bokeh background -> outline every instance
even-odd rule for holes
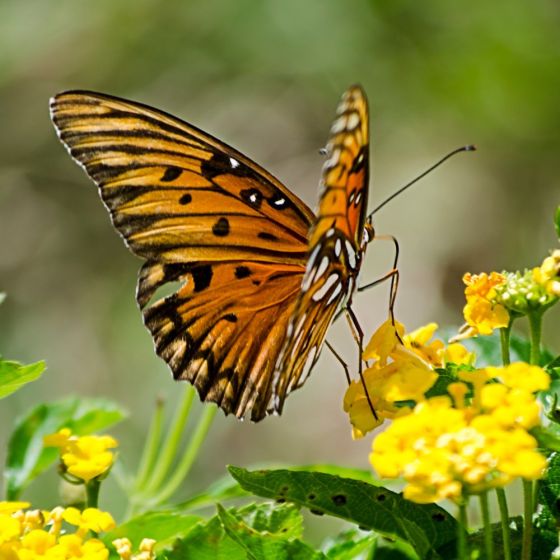
[[[371,99],[373,172],[369,199],[371,208],[450,149],[474,142],[480,151],[456,157],[382,211],[376,218],[376,232],[396,234],[401,244],[401,281],[396,313],[409,330],[430,321],[451,326],[461,324],[462,272],[521,268],[536,265],[557,242],[552,227],[553,210],[560,201],[560,4],[555,0],[516,1],[310,0],[208,0],[200,3],[181,0],[99,0],[92,2],[29,0],[0,1],[0,289],[9,296],[0,309],[0,351],[4,357],[29,362],[45,358],[49,369],[43,378],[0,404],[0,450],[16,417],[36,403],[72,394],[109,397],[127,407],[131,417],[114,431],[121,442],[121,455],[129,466],[136,464],[157,395],[167,397],[171,409],[179,393],[165,365],[156,357],[133,298],[139,261],[127,251],[112,228],[94,187],[58,142],[48,116],[48,97],[67,88],[91,89],[137,100],[171,112],[231,144],[262,164],[314,208],[322,159],[317,150],[324,144],[338,98],[346,86],[359,81]],[[339,366],[325,353],[307,385],[289,398],[284,415],[255,425],[219,415],[180,499],[224,474],[225,465],[332,463],[366,467],[370,438],[355,443],[341,408],[345,382]],[[386,317],[388,288],[380,287],[357,298],[356,308],[368,334]],[[375,279],[391,267],[392,245],[381,241],[371,244],[362,278]],[[342,320],[328,335],[356,371],[356,349]],[[57,499],[52,475],[43,478],[27,493],[38,505],[49,506]],[[558,350],[558,323],[548,322],[547,343]],[[106,492],[104,505],[118,509],[118,493]]]

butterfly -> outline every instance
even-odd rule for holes
[[[353,85],[342,95],[326,146],[317,215],[274,176],[239,152],[201,130],[166,113],[146,105],[91,91],[66,91],[50,100],[51,118],[61,141],[98,187],[113,223],[130,250],[145,261],[139,272],[136,299],[155,344],[156,353],[168,363],[176,380],[187,380],[198,390],[201,400],[214,402],[226,412],[259,421],[269,413],[281,413],[286,396],[302,385],[318,359],[328,329],[337,312],[345,307],[356,288],[356,279],[372,229],[366,218],[369,155],[368,102],[362,87]],[[171,295],[157,296],[166,287],[173,289]]]

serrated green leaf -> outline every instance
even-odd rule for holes
[[[192,529],[185,537],[177,539],[171,550],[165,553],[166,560],[246,560],[247,556],[243,548],[230,538],[226,533],[218,516],[214,516],[209,520],[195,525]]]
[[[18,498],[25,487],[37,476],[57,460],[59,451],[54,448],[43,448],[43,436],[56,432],[63,427],[69,427],[74,434],[85,435],[107,428],[123,419],[127,415],[117,404],[105,399],[93,399],[72,397],[57,402],[38,405],[25,415],[17,420],[15,428],[9,440],[5,473],[7,500],[14,500]]]
[[[260,519],[259,523],[247,523],[246,517],[233,510],[226,510],[218,504],[218,515],[228,536],[244,549],[249,559],[254,560],[322,560],[327,559],[322,553],[315,551],[308,545],[293,536],[293,531],[291,527],[294,517],[294,513],[301,518],[298,511],[292,506],[282,506],[268,507],[269,511],[263,512],[265,516],[259,514],[259,508],[255,513],[255,519]],[[270,523],[261,524],[264,519],[269,519]],[[302,532],[298,529],[298,533]]]
[[[538,499],[540,506],[538,514],[538,524],[541,528],[546,529],[555,530],[560,523],[560,453],[554,452],[549,458],[546,475],[544,479],[540,481]]]
[[[162,511],[160,512],[149,512],[136,517],[105,534],[102,540],[109,548],[114,539],[126,537],[131,541],[134,550],[138,550],[139,545],[143,538],[151,538],[157,541],[155,551],[158,555],[163,552],[171,549],[177,538],[185,537],[198,523],[205,520],[198,516],[177,511]],[[119,557],[114,552],[111,557]]]
[[[392,539],[401,539],[411,544],[421,558],[437,558],[436,549],[457,538],[457,524],[454,518],[443,509],[434,504],[420,505],[406,500],[399,494],[359,481],[321,473],[314,473],[285,470],[263,470],[251,472],[244,469],[229,466],[229,471],[243,488],[261,497],[285,500],[308,508],[315,513],[332,515],[354,523],[361,528],[371,529],[382,535]]]
[[[559,205],[556,209],[554,221],[555,223],[555,227],[557,236],[560,240],[560,207]]]
[[[354,560],[357,558],[370,558],[376,544],[378,538],[376,534],[370,532],[366,533],[353,529],[342,532],[333,538],[329,538],[323,543],[322,550],[329,560]]]
[[[46,369],[45,362],[41,361],[28,365],[23,365],[15,361],[9,361],[0,359],[0,399],[5,397],[19,389],[24,385],[39,378]]]

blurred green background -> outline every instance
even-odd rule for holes
[[[121,442],[121,455],[130,466],[136,464],[156,397],[162,395],[174,404],[178,391],[165,365],[156,357],[133,298],[139,261],[129,254],[114,231],[93,185],[71,160],[57,140],[48,115],[48,97],[67,88],[91,89],[144,102],[175,114],[231,144],[261,163],[314,208],[322,158],[317,151],[325,142],[337,101],[344,88],[357,81],[365,87],[371,102],[373,168],[370,201],[371,208],[450,149],[475,142],[479,152],[459,155],[376,216],[376,232],[396,234],[401,244],[401,281],[396,313],[409,330],[432,320],[448,326],[461,324],[462,272],[521,268],[539,263],[556,241],[552,225],[553,210],[560,200],[560,4],[555,0],[515,1],[311,0],[210,0],[199,2],[174,0],[0,1],[0,289],[9,295],[0,309],[0,352],[7,358],[29,362],[46,358],[49,369],[41,380],[1,403],[0,411],[0,450],[15,418],[33,404],[71,394],[111,397],[128,408],[131,418],[114,431]],[[325,353],[307,385],[289,398],[283,416],[253,424],[219,416],[183,494],[197,490],[224,473],[224,465],[334,463],[366,467],[371,438],[353,443],[341,405],[346,382],[337,364]],[[358,296],[356,307],[367,333],[387,316],[387,286]],[[392,245],[381,241],[370,246],[362,278],[373,279],[390,269]],[[329,336],[355,369],[356,350],[342,320]],[[42,506],[52,505],[57,498],[50,476],[27,493]],[[558,322],[548,321],[547,342],[558,350]],[[115,498],[106,491],[103,505],[110,507]]]

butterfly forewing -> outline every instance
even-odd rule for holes
[[[367,99],[361,87],[355,85],[345,92],[339,104],[326,148],[326,157],[321,180],[321,195],[317,219],[310,232],[309,255],[301,289],[288,328],[288,332],[275,373],[272,409],[280,414],[286,394],[302,385],[317,360],[329,326],[336,312],[352,294],[364,249],[364,230],[367,200],[369,148],[368,113]]]
[[[68,92],[57,95],[51,102],[52,117],[61,139],[70,152],[98,185],[103,199],[110,211],[116,228],[121,232],[132,251],[143,258],[168,262],[195,262],[199,260],[247,259],[272,262],[301,263],[305,261],[308,229],[314,218],[309,208],[271,175],[232,148],[176,118],[146,106],[91,92]]]

